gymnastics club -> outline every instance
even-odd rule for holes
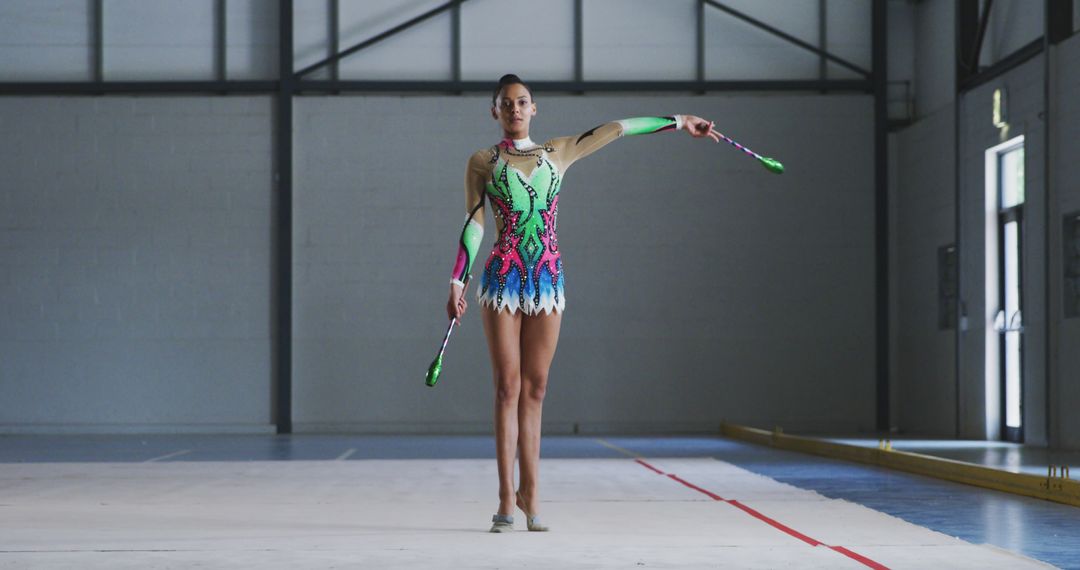
[[[784,171],[783,165],[778,161],[772,158],[762,156],[745,147],[734,140],[713,129],[713,132],[738,149],[759,160],[764,167],[771,172],[781,175]]]
[[[441,372],[443,356],[448,343],[449,338],[458,319],[456,317],[451,319],[440,349],[436,357],[429,366],[425,381],[427,386],[434,387],[437,382]],[[461,295],[465,295],[465,291],[472,275],[466,275]]]

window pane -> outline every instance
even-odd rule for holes
[[[591,0],[583,3],[583,22],[584,75],[586,80],[692,80],[695,76],[696,39],[696,3],[688,0],[660,2],[649,0]]]
[[[1023,325],[1019,316],[1020,302],[1019,247],[1018,222],[1008,222],[1004,228],[1004,303],[1005,325],[1009,328]],[[1020,381],[1021,377],[1020,358],[1020,332],[1006,332],[1005,337],[1005,388],[1006,426],[1011,427],[1020,427]]]
[[[1011,318],[1013,314],[1020,308],[1019,258],[1018,241],[1018,222],[1008,222],[1004,228],[1004,308],[1007,318]]]
[[[1020,395],[1020,332],[1009,332],[1005,334],[1006,354],[1006,411],[1006,426],[1016,428],[1021,426]]]
[[[1000,180],[1001,208],[1007,208],[1024,203],[1024,149],[1022,146],[1005,152],[1000,155]]]
[[[463,79],[485,81],[494,85],[503,74],[514,73],[526,80],[569,80],[574,78],[574,3],[568,0],[547,1],[540,4],[530,0],[501,0],[495,3],[467,2],[461,6],[461,62]],[[527,15],[527,22],[512,27],[512,33],[500,33],[508,30],[508,14]],[[526,57],[522,46],[528,46]]]
[[[341,79],[370,80],[402,80],[423,79],[435,81],[451,79],[451,13],[446,11],[339,61],[339,71]],[[359,1],[340,2],[339,24],[340,28],[339,46],[343,49],[358,44],[445,3],[440,0],[365,0]]]
[[[103,5],[104,75],[107,80],[208,80],[214,79],[214,34],[215,4],[210,0],[179,2],[164,0],[107,0]]]

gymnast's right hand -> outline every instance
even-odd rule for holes
[[[446,306],[448,319],[457,319],[459,325],[467,309],[467,303],[463,292],[463,288],[456,284],[451,284],[448,301]]]

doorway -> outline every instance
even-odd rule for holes
[[[987,292],[986,305],[992,315],[992,330],[988,330],[987,375],[987,425],[1005,441],[1023,442],[1023,354],[1024,350],[1023,297],[1023,255],[1025,191],[1024,146],[1023,137],[1018,137],[987,150],[987,179],[988,216],[987,231]]]

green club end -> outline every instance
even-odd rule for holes
[[[435,358],[429,367],[425,381],[427,386],[432,387],[436,384],[441,371],[442,361],[442,356],[441,354]]]
[[[770,171],[777,174],[782,174],[784,171],[784,166],[778,161],[774,159],[766,157],[762,157],[760,160],[764,167]]]

